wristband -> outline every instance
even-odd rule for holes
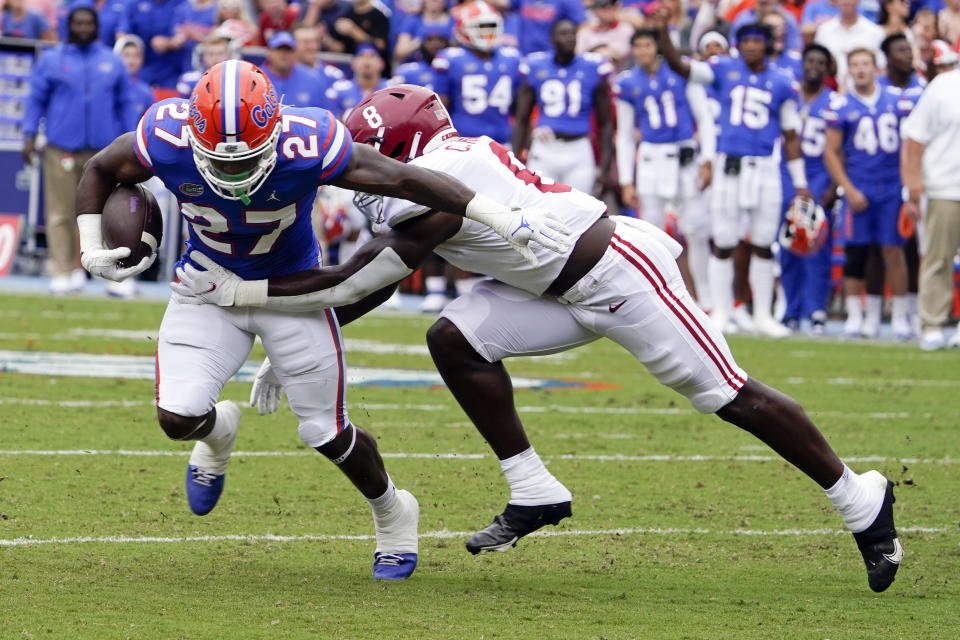
[[[80,214],[76,216],[82,253],[103,248],[103,241],[101,227],[101,214],[98,213],[94,214]]]
[[[477,221],[489,227],[495,227],[496,223],[502,221],[502,216],[509,215],[510,210],[503,205],[477,192],[466,206],[464,217]]]
[[[793,183],[794,189],[806,189],[808,185],[805,172],[805,167],[803,158],[795,158],[786,162],[787,170],[791,177]]]
[[[265,278],[259,280],[245,281],[241,281],[238,286],[235,296],[235,306],[245,306],[262,307],[266,304],[268,287],[268,282]]]

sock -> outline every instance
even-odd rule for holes
[[[510,503],[520,506],[530,506],[552,504],[571,501],[572,495],[547,469],[532,447],[509,458],[499,461],[511,490]]]
[[[909,301],[907,295],[897,296],[892,297],[892,307],[891,311],[892,315],[892,320],[895,322],[901,322],[908,325],[909,321],[908,319]]]
[[[376,498],[366,498],[371,507],[375,517],[385,515],[396,502],[396,488],[388,474],[387,482],[388,486],[385,492],[380,496]]]
[[[711,295],[714,311],[727,319],[731,316],[733,305],[733,293],[732,289],[734,273],[733,259],[721,259],[711,254],[708,261],[708,276]]]
[[[883,296],[867,294],[866,299],[866,314],[865,319],[867,323],[872,324],[879,325],[882,317],[883,301]]]
[[[239,410],[227,400],[216,404],[216,419],[212,430],[203,438],[198,440],[195,444],[189,460],[189,464],[221,476],[225,471],[229,458],[231,447],[232,437],[236,432],[239,419]]]
[[[691,232],[686,235],[689,267],[696,291],[697,302],[702,309],[709,311],[712,307],[712,299],[708,275],[709,253],[709,246],[707,238],[700,232]]]
[[[843,473],[838,481],[832,486],[824,491],[839,513],[849,530],[854,533],[862,532],[873,523],[882,506],[885,493],[886,485],[871,481],[863,476],[873,474],[880,475],[876,472],[869,472],[862,476],[857,474],[844,464]]]
[[[772,317],[772,306],[775,281],[774,274],[774,263],[773,259],[762,258],[752,255],[749,267],[749,279],[753,297],[754,317]]]
[[[447,285],[447,281],[445,276],[429,276],[425,278],[426,295],[435,294],[446,295]]]
[[[863,305],[860,295],[850,295],[845,298],[845,304],[848,322],[854,321],[858,325],[862,322],[863,312]]]

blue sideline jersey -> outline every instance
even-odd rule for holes
[[[461,47],[453,47],[441,50],[433,60],[436,93],[449,98],[449,110],[453,123],[463,137],[477,137],[486,135],[499,142],[508,142],[511,134],[509,115],[520,80],[520,59],[518,51],[511,47],[497,47],[489,60],[484,60],[468,49]]]
[[[693,119],[686,95],[686,81],[680,76],[672,71],[665,63],[661,63],[653,76],[649,75],[638,65],[618,75],[614,83],[614,94],[617,99],[625,101],[633,106],[637,125],[641,132],[642,141],[654,143],[671,143],[693,139],[694,131]]]
[[[899,162],[900,144],[899,129],[901,117],[907,113],[898,109],[899,96],[892,92],[876,87],[876,100],[875,104],[851,92],[837,101],[836,108],[823,112],[828,127],[841,130],[843,134],[843,147],[847,174],[855,184],[900,182],[900,166]]]
[[[824,154],[826,146],[826,133],[827,125],[824,114],[829,113],[839,107],[843,100],[841,95],[825,87],[810,103],[805,103],[801,100],[799,107],[803,126],[801,133],[801,150],[803,155],[806,175],[810,190],[818,202],[831,180],[824,162]]]
[[[569,65],[563,66],[557,64],[552,53],[541,52],[532,54],[522,61],[519,68],[522,78],[533,88],[540,111],[538,126],[544,126],[562,134],[580,136],[589,134],[591,127],[591,117],[595,90],[613,71],[613,65],[602,56],[591,53],[577,54]]]
[[[926,87],[926,81],[919,78],[917,74],[913,73],[907,86],[903,88],[891,84],[887,76],[881,76],[877,77],[877,82],[880,87],[898,96],[898,109],[902,112],[909,114],[916,105]]]
[[[261,67],[271,82],[282,104],[299,107],[319,107],[326,109],[333,110],[333,106],[326,94],[327,86],[313,70],[299,63],[295,63],[286,77],[279,77],[267,64]]]
[[[250,196],[251,204],[221,198],[212,191],[196,168],[187,135],[189,101],[173,97],[154,104],[141,119],[135,134],[134,149],[141,163],[161,179],[166,187],[178,197],[183,217],[190,225],[185,255],[196,249],[245,279],[261,279],[314,268],[318,265],[319,249],[311,222],[311,213],[318,186],[336,179],[345,169],[352,151],[352,140],[346,128],[327,111],[319,108],[281,107],[281,132],[278,144],[277,164],[262,186]]]
[[[779,56],[775,58],[772,57],[768,59],[770,66],[778,69],[785,73],[793,80],[799,82],[802,80],[802,55],[795,51],[789,50],[784,52]]]
[[[552,49],[551,38],[551,30],[556,21],[565,18],[571,20],[577,27],[586,21],[586,14],[582,0],[511,0],[510,5],[511,10],[519,17],[518,24],[518,45],[524,55],[538,51],[546,51]]]
[[[714,56],[708,62],[714,74],[713,85],[721,101],[721,129],[718,136],[717,150],[728,155],[743,156],[768,156],[772,154],[776,143],[782,136],[778,110],[786,100],[797,101],[797,86],[782,70],[768,66],[759,72],[752,72],[740,57]]]
[[[423,61],[414,61],[400,65],[394,69],[394,73],[389,82],[390,85],[403,84],[412,84],[424,87],[431,90],[435,90],[434,71],[431,65]]]

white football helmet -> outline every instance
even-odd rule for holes
[[[450,12],[455,21],[454,32],[455,38],[464,46],[483,51],[492,51],[498,44],[503,32],[503,21],[499,12],[483,0],[474,0],[455,7]]]
[[[786,213],[785,219],[781,227],[779,242],[786,249],[797,255],[807,256],[817,252],[825,244],[829,231],[829,226],[826,214],[822,208],[809,198],[795,197]]]

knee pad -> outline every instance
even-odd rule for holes
[[[357,434],[356,428],[349,422],[345,428],[331,440],[323,444],[313,447],[318,451],[332,461],[335,465],[339,465],[343,463],[354,449],[356,444]]]
[[[173,440],[184,440],[193,439],[195,434],[206,425],[211,416],[211,412],[198,416],[184,416],[158,407],[158,421],[161,428],[168,437]]]
[[[866,274],[866,264],[869,253],[869,245],[847,245],[844,250],[845,256],[845,262],[843,272],[845,277],[857,279],[864,279]]]

